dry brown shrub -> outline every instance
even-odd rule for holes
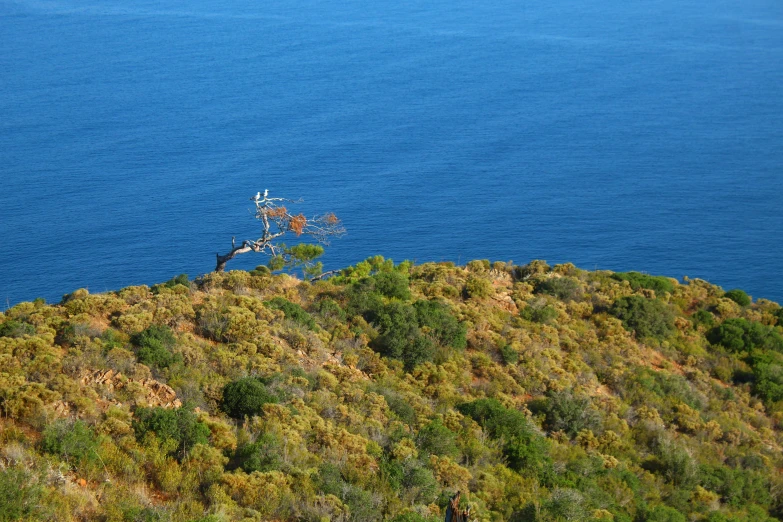
[[[307,218],[303,214],[299,214],[299,215],[291,217],[289,223],[288,228],[299,236],[303,233],[304,229],[307,224]]]
[[[282,218],[287,215],[287,211],[286,207],[282,206],[281,207],[277,207],[266,210],[267,217],[276,218]]]

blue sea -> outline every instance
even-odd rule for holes
[[[183,272],[193,277],[213,270],[216,252],[227,252],[232,236],[251,239],[258,231],[249,199],[257,191],[304,200],[295,208],[309,215],[333,210],[344,222],[349,234],[333,242],[323,259],[327,269],[342,267],[377,254],[397,260],[466,262],[471,259],[570,262],[587,269],[634,270],[677,277],[704,278],[727,289],[740,287],[755,297],[783,301],[783,8],[781,0],[578,0],[427,0],[281,0],[276,2],[179,0],[0,0],[0,298],[3,307],[38,297],[54,302],[80,286],[98,292],[163,281]],[[249,253],[230,262],[229,268],[251,268],[267,260]]]

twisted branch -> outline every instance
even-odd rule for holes
[[[290,259],[280,245],[273,242],[290,232],[298,237],[304,235],[310,236],[320,243],[328,246],[331,236],[341,236],[346,232],[339,219],[332,213],[307,218],[302,214],[292,215],[283,204],[288,203],[296,204],[302,201],[283,198],[269,198],[267,189],[263,194],[259,191],[252,199],[256,207],[255,217],[262,222],[262,233],[258,239],[245,239],[240,245],[236,244],[235,237],[232,237],[232,249],[226,254],[216,253],[217,262],[215,272],[221,272],[225,270],[226,263],[238,255],[250,252],[265,253],[271,256],[282,256],[287,263]]]

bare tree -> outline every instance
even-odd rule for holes
[[[276,269],[310,262],[324,252],[320,245],[300,244],[290,247],[278,241],[289,232],[298,236],[309,236],[322,245],[328,245],[330,237],[339,237],[346,232],[339,219],[332,213],[308,218],[301,214],[293,215],[284,204],[294,204],[302,201],[283,198],[270,198],[266,189],[263,194],[259,192],[251,199],[256,207],[255,217],[262,222],[262,232],[260,238],[253,240],[244,240],[239,246],[232,236],[232,249],[225,255],[217,254],[216,272],[223,272],[227,263],[237,255],[250,252],[265,253],[271,257],[270,264]]]

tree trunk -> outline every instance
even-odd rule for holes
[[[225,255],[227,256],[221,256],[220,254],[216,254],[217,260],[216,268],[213,270],[216,272],[221,272],[225,271],[225,269],[226,263],[234,256]]]
[[[232,237],[232,250],[228,253],[224,255],[216,254],[217,261],[216,265],[215,272],[223,272],[228,261],[234,258],[236,255],[252,251],[261,251],[261,247],[256,244],[248,244],[248,241],[243,242],[241,246],[234,246],[234,240]]]

